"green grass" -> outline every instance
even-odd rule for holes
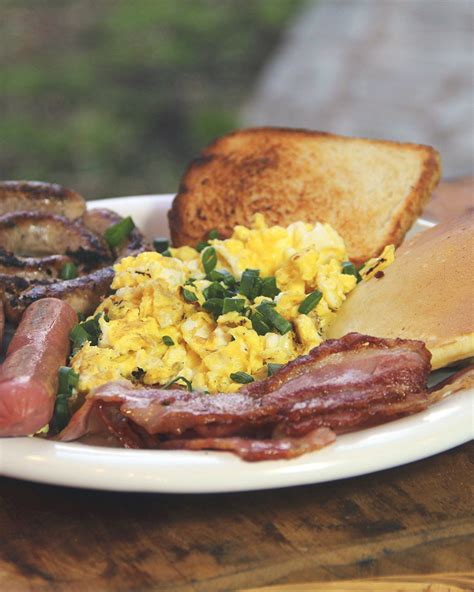
[[[104,196],[175,191],[184,166],[206,144],[216,137],[238,126],[239,109],[252,90],[259,71],[274,49],[291,18],[302,4],[302,0],[141,0],[128,1],[0,0],[2,15],[0,22],[3,52],[0,56],[0,163],[1,177],[35,179],[59,182],[77,189],[89,198]]]

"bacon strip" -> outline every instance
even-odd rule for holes
[[[430,369],[430,354],[422,342],[397,339],[387,340],[351,333],[341,339],[328,341],[287,365],[270,378],[248,385],[236,393],[208,395],[176,389],[172,390],[136,386],[126,381],[105,384],[91,393],[85,403],[76,413],[67,427],[58,437],[65,441],[83,439],[90,432],[89,423],[91,416],[102,418],[104,428],[126,447],[141,448],[175,448],[232,450],[248,461],[272,458],[290,458],[330,442],[334,432],[342,432],[376,424],[422,410],[429,404],[426,382]]]
[[[436,385],[429,390],[429,394],[430,404],[434,403],[447,397],[460,390],[474,387],[474,364],[470,364]]]
[[[237,454],[246,461],[272,460],[293,458],[312,451],[317,450],[333,442],[336,437],[333,431],[327,428],[319,428],[311,431],[303,436],[295,438],[263,439],[253,439],[237,437],[223,438],[204,438],[167,440],[157,447],[167,449],[179,449],[200,450],[205,449],[229,451]]]

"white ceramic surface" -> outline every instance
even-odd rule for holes
[[[0,439],[0,475],[47,483],[79,487],[123,491],[197,493],[254,490],[323,482],[381,470],[418,460],[449,449],[470,440],[474,436],[473,419],[474,390],[467,390],[433,406],[424,412],[377,427],[338,437],[336,443],[322,450],[288,461],[269,461],[257,463],[247,463],[227,452],[162,451],[132,450],[96,447],[72,443],[58,443],[32,438]],[[123,215],[131,214],[137,224],[150,237],[167,234],[166,214],[172,199],[171,195],[156,196],[140,196],[90,202],[88,207],[108,207]],[[420,220],[412,233],[432,225]]]

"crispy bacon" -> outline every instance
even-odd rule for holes
[[[272,460],[293,458],[312,451],[317,450],[335,441],[335,433],[327,428],[316,428],[300,437],[292,438],[285,437],[281,438],[264,439],[235,437],[221,438],[202,438],[169,440],[162,443],[158,448],[167,449],[177,449],[200,450],[207,449],[229,451],[234,452],[247,461]]]
[[[175,389],[171,390],[133,385],[127,381],[106,384],[94,390],[73,417],[69,425],[58,437],[65,441],[83,439],[93,431],[96,436],[98,418],[102,420],[103,428],[125,447],[138,448],[175,448],[231,450],[247,460],[293,457],[331,442],[334,434],[357,429],[420,411],[428,406],[426,382],[430,369],[430,354],[422,342],[397,339],[381,339],[353,333],[338,340],[327,341],[304,356],[292,361],[268,379],[250,384],[236,393],[211,395]]]
[[[470,364],[429,389],[429,395],[430,405],[449,396],[460,390],[474,387],[474,364]]]

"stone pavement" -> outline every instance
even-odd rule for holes
[[[442,153],[445,178],[473,173],[474,163],[474,0],[321,0],[309,3],[289,29],[280,47],[265,68],[253,95],[242,113],[243,125],[277,125],[303,127],[350,135],[392,139],[432,144]]]

